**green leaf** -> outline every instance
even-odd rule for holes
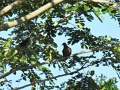
[[[84,11],[88,11],[88,6],[84,4]]]
[[[1,63],[0,61],[0,67],[4,66],[3,65],[2,61]]]

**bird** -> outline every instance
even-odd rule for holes
[[[71,55],[72,51],[70,47],[69,48],[65,42],[62,44],[64,46],[62,51],[63,55],[63,57],[67,57]]]
[[[29,45],[30,43],[30,38],[28,38],[26,39],[19,44],[21,48],[23,48]]]

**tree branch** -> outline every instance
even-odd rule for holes
[[[36,84],[36,83],[41,83],[41,82],[44,82],[49,80],[55,79],[60,77],[67,76],[67,75],[72,75],[78,72],[83,69],[88,67],[92,65],[87,65],[87,66],[85,66],[86,63],[83,64],[82,67],[72,72],[55,76],[50,78],[44,79],[44,80],[39,80],[30,84],[28,84],[20,87],[18,87],[11,90],[19,90],[19,89],[23,89],[23,88]],[[85,67],[84,66],[85,66]]]
[[[43,63],[38,63],[30,66],[20,67],[16,67],[11,69],[11,70],[4,74],[0,76],[0,80],[1,79],[15,72],[19,70],[23,70],[35,67],[40,65],[49,64],[51,63],[47,62],[41,62]]]
[[[99,48],[95,48],[91,50],[89,50],[78,52],[74,54],[73,54],[70,56],[60,58],[56,60],[53,60],[52,62],[65,60],[67,58],[75,56],[81,54],[83,54],[96,51],[100,50],[113,48],[119,46],[120,46],[120,44],[117,45],[109,46]]]
[[[53,1],[45,5],[40,8],[39,8],[33,12],[30,13],[20,18],[9,22],[5,24],[0,25],[0,30],[4,30],[12,27],[22,23],[31,19],[35,17],[45,11],[53,6],[55,6],[55,5],[60,3],[64,0],[51,0]]]
[[[7,6],[0,11],[0,16],[4,15],[6,13],[12,9],[14,9],[12,8],[20,4],[21,4],[26,0],[16,0],[16,1]]]

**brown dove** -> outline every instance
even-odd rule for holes
[[[65,57],[70,56],[72,51],[70,47],[68,47],[66,43],[61,44],[64,46],[63,51],[62,49],[63,57]]]

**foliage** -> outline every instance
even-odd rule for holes
[[[106,78],[107,79],[104,75],[102,75],[97,78],[96,79],[95,81],[92,77],[92,76],[87,77],[89,76],[82,77],[82,74],[78,74],[80,75],[77,75],[71,79],[67,82],[66,90],[118,90],[117,86],[115,84],[117,83],[116,78],[110,78],[107,82]],[[78,79],[78,77],[81,77],[81,80]]]
[[[11,89],[15,90],[24,88],[28,86],[32,86],[31,90],[35,90],[38,85],[41,90],[49,89],[48,90],[52,89],[57,88],[61,89],[61,87],[56,85],[53,81],[58,79],[56,78],[71,75],[75,75],[65,83],[65,89],[67,90],[72,89],[70,90],[113,90],[117,90],[116,84],[116,80],[114,78],[107,81],[103,80],[103,76],[98,82],[92,77],[95,72],[94,70],[89,72],[89,74],[81,73],[80,71],[88,67],[94,66],[99,67],[100,65],[105,66],[110,66],[118,72],[120,72],[120,59],[119,54],[120,52],[119,39],[110,37],[106,35],[107,36],[96,36],[91,33],[91,29],[89,27],[85,27],[85,18],[91,23],[94,19],[94,14],[103,23],[103,19],[100,15],[108,13],[112,18],[118,20],[118,23],[120,23],[120,11],[117,6],[113,7],[115,2],[108,2],[108,4],[100,2],[94,2],[94,0],[89,1],[85,0],[82,1],[76,0],[75,1],[65,0],[42,13],[31,19],[27,21],[27,17],[25,23],[18,23],[21,21],[17,21],[18,25],[15,26],[9,29],[2,29],[0,28],[1,32],[6,30],[7,31],[11,30],[9,37],[11,38],[6,38],[0,37],[0,75],[0,83],[1,89],[6,88],[7,85],[7,89]],[[0,27],[6,23],[24,16],[34,11],[50,2],[50,0],[23,0],[22,4],[17,5],[8,12],[3,15],[0,15]],[[77,56],[73,55],[69,60],[65,61],[64,59],[57,49],[58,45],[54,40],[57,36],[62,36],[60,35],[68,36],[68,44],[75,45],[73,44],[79,43],[82,49],[87,49],[91,50],[92,54],[88,56]],[[31,83],[27,85],[22,85],[19,87],[14,87],[12,79],[7,79],[11,75],[17,77],[15,83],[19,83],[25,81]],[[20,48],[18,44],[27,38],[31,38],[31,44],[24,48]],[[9,5],[15,1],[13,0],[1,0],[0,4],[1,10],[5,7]],[[60,75],[55,74],[51,69],[57,69],[62,70],[65,72]],[[97,58],[96,53],[100,53],[102,54],[100,58]],[[79,69],[74,70],[73,67],[78,67],[79,65]],[[20,74],[19,79],[17,76]],[[111,87],[108,87],[109,84]],[[8,27],[8,25],[4,27]],[[109,89],[108,88],[113,88]]]

